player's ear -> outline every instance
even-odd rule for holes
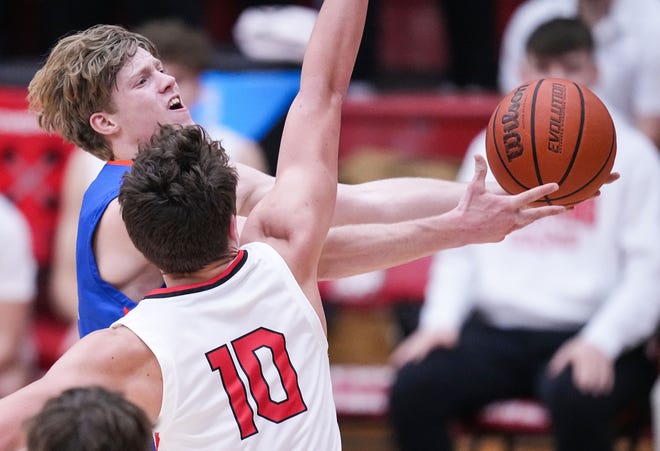
[[[107,135],[112,134],[116,132],[118,127],[117,125],[107,113],[101,112],[94,112],[90,117],[90,126],[98,133],[103,135]]]

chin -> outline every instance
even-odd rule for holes
[[[186,109],[179,109],[181,110],[172,111],[164,118],[162,123],[166,123],[172,125],[193,125],[194,122],[188,110]]]

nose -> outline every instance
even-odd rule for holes
[[[166,91],[173,88],[172,87],[176,84],[176,79],[171,75],[163,72],[159,72],[159,76],[160,80],[159,83],[162,91]]]

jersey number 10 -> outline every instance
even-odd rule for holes
[[[259,328],[231,342],[232,348],[242,370],[247,377],[250,392],[257,408],[257,414],[275,423],[279,423],[307,410],[299,387],[297,374],[290,361],[283,334],[264,328]],[[229,351],[228,345],[224,345],[206,353],[207,360],[213,371],[218,371],[241,435],[242,440],[258,432],[254,419],[254,412],[248,401],[246,388],[239,376],[237,367]],[[255,352],[261,348],[268,348],[272,354],[273,361],[287,397],[284,401],[275,402],[270,398],[268,384],[264,378],[260,361]]]

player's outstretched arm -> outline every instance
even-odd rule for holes
[[[364,223],[396,222],[444,213],[456,207],[467,185],[466,183],[427,177],[395,177],[354,184],[338,184],[336,206],[332,221],[333,225],[359,224]],[[273,186],[274,178],[252,168],[237,163],[240,179],[237,189],[237,202],[238,214],[247,217],[254,207]]]
[[[147,346],[127,328],[120,327],[115,329],[104,329],[88,335],[76,343],[64,353],[42,378],[4,398],[0,399],[0,451],[10,451],[23,450],[25,438],[25,422],[39,412],[48,399],[58,395],[64,390],[78,386],[102,386],[120,392],[145,411],[151,420],[155,421],[160,411],[162,395],[162,375],[156,358]]]
[[[561,206],[546,206],[529,208],[530,203],[557,190],[557,184],[546,184],[516,195],[490,193],[485,187],[486,163],[483,157],[475,156],[475,176],[467,187],[457,206],[447,213],[418,219],[388,224],[363,224],[335,227],[330,230],[319,265],[319,279],[332,279],[390,267],[433,254],[440,250],[475,243],[498,242],[511,232],[544,217],[564,212],[565,208]]]
[[[363,30],[367,4],[367,0],[325,0],[321,8],[304,57],[301,75],[300,89],[290,108],[285,122],[274,187],[257,205],[247,219],[240,241],[266,240],[284,257],[299,283],[315,284],[318,259],[333,215],[336,197],[338,144],[342,105],[351,77]]]

